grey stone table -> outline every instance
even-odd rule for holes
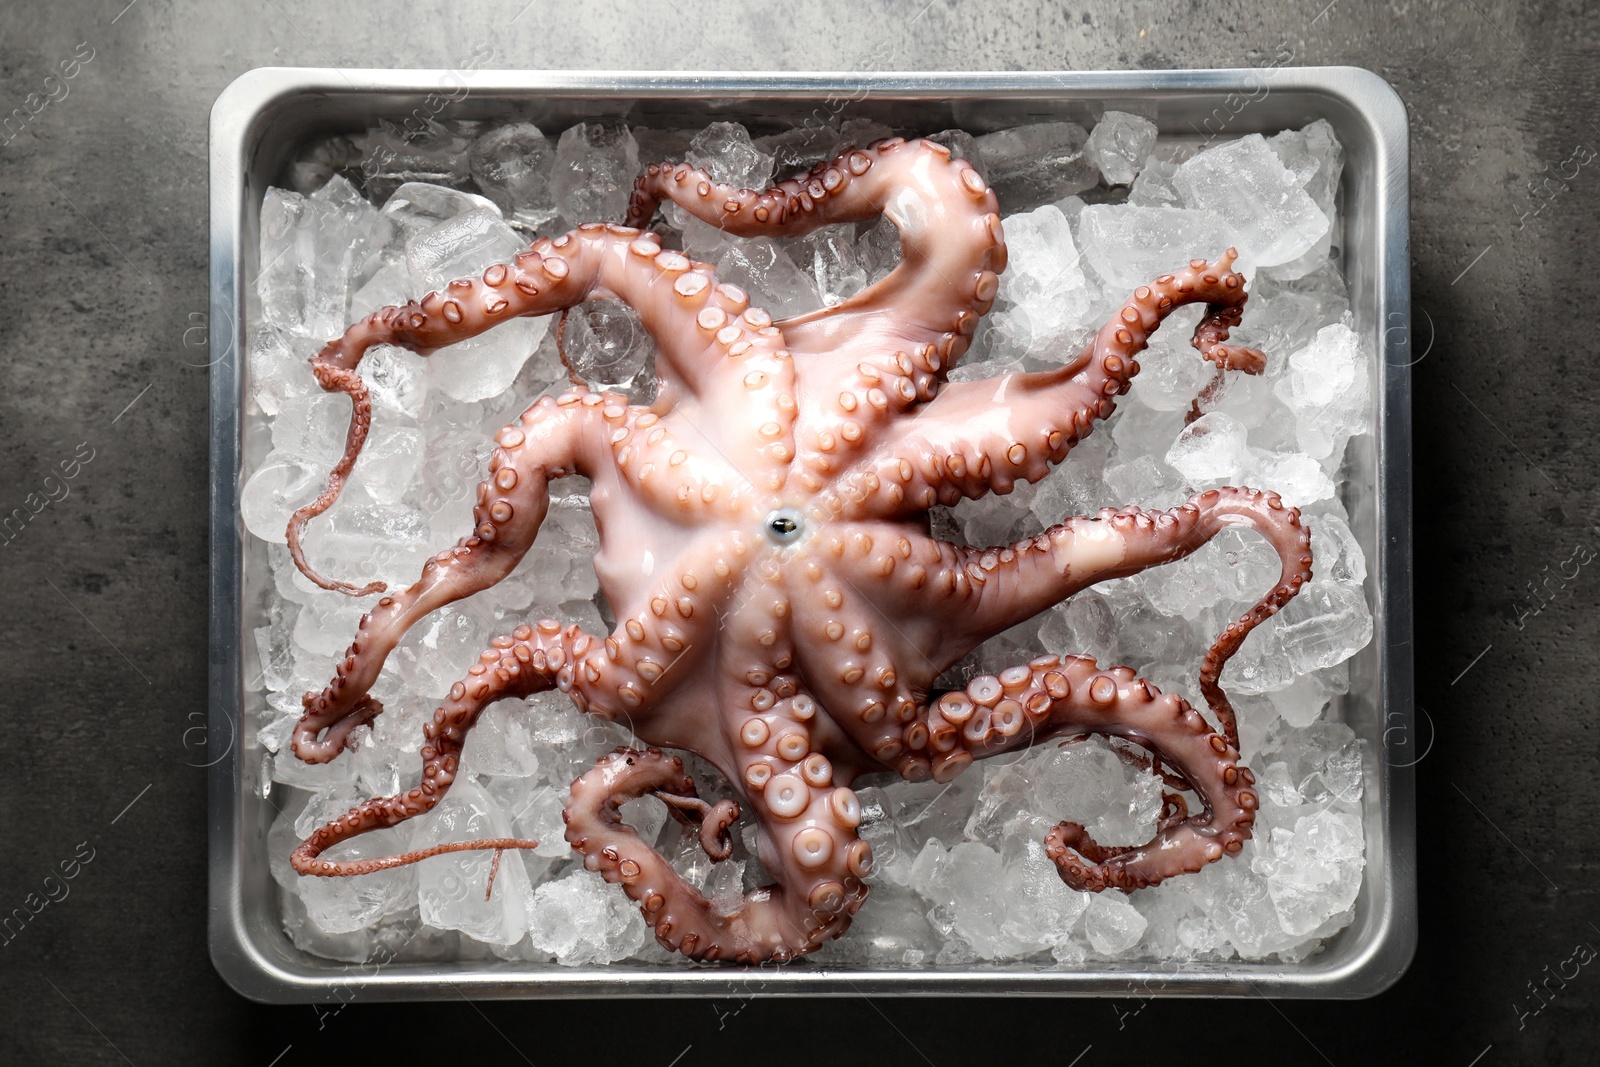
[[[1596,526],[1595,277],[1600,274],[1600,162],[1558,179],[1577,145],[1600,146],[1600,30],[1591,4],[1350,0],[994,3],[629,4],[536,2],[494,42],[505,66],[794,69],[1144,68],[1247,65],[1286,46],[1299,64],[1361,64],[1385,76],[1406,100],[1412,121],[1413,274],[1419,362],[1415,370],[1418,697],[1437,733],[1418,775],[1422,942],[1412,969],[1393,990],[1365,1003],[766,1000],[738,1010],[696,1002],[351,1006],[337,1015],[249,1004],[221,983],[206,956],[205,790],[186,733],[206,707],[207,376],[192,344],[207,302],[207,111],[238,73],[259,65],[439,66],[520,5],[404,0],[371,10],[297,0],[221,6],[194,0],[13,1],[0,9],[0,114],[48,93],[47,106],[0,134],[0,512],[8,512],[68,464],[68,491],[0,545],[0,743],[8,754],[0,784],[0,911],[21,904],[63,862],[79,862],[69,890],[0,948],[0,1062],[308,1064],[348,1056],[406,1064],[457,1054],[491,1062],[568,1063],[621,1054],[638,1063],[817,1062],[807,1049],[832,1049],[828,1062],[1085,1064],[1158,1056],[1186,1063],[1506,1062],[1600,1063],[1600,967],[1551,981],[1580,941],[1599,945],[1595,703],[1600,575],[1567,562],[1600,547]],[[1556,591],[1535,614],[1530,583]]]

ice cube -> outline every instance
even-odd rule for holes
[[[717,275],[722,282],[740,287],[749,294],[752,305],[766,310],[777,318],[785,318],[816,308],[816,299],[808,277],[776,242],[767,238],[757,238],[728,245],[717,261]]]
[[[298,648],[320,661],[314,674],[324,674],[331,659],[347,649],[355,632],[364,609],[363,601],[319,590],[322,595],[317,596],[304,606],[297,618],[294,630],[294,639]]]
[[[1177,471],[1156,457],[1149,455],[1140,455],[1126,462],[1118,462],[1107,466],[1104,475],[1105,484],[1121,501],[1150,509],[1172,507],[1182,502],[1186,495],[1182,478]]]
[[[921,847],[896,819],[894,801],[885,795],[883,790],[875,787],[864,787],[856,790],[862,811],[862,820],[858,833],[872,846],[875,879],[894,885],[907,886],[911,884],[913,866]]]
[[[421,462],[423,439],[421,431],[414,426],[389,424],[373,429],[351,476],[352,489],[359,488],[377,504],[391,506],[398,505],[415,480]]]
[[[1260,134],[1254,134],[1205,150],[1179,166],[1173,182],[1189,207],[1211,212],[1224,223],[1231,235],[1227,241],[1257,266],[1269,267],[1294,261],[1318,244],[1327,232],[1330,222]]]
[[[452,279],[476,276],[492,265],[509,261],[524,248],[525,242],[501,220],[492,205],[486,210],[481,208],[457,214],[411,235],[405,243],[406,264],[415,291],[441,290]],[[441,349],[426,360],[431,383],[456,400],[473,401],[495,396],[510,386],[550,325],[550,315],[533,318],[514,318],[479,335]]]
[[[404,681],[418,693],[441,699],[453,684],[462,678],[492,637],[490,624],[469,600],[436,610],[411,629],[398,647],[391,662],[400,668]]]
[[[755,139],[753,143],[760,152],[771,155],[774,160],[774,174],[780,178],[803,172],[822,161],[831,158],[836,136],[835,131],[823,124],[805,124],[789,130]]]
[[[1351,805],[1359,803],[1364,787],[1363,767],[1361,755],[1361,743],[1357,742],[1330,753],[1318,773],[1329,797],[1338,802]]]
[[[1109,436],[1102,432],[1089,437],[1074,448],[1069,458],[1036,483],[1030,509],[1044,529],[1062,522],[1069,518],[1094,514],[1099,508],[1110,503],[1103,479],[1103,472],[1112,442]]]
[[[1069,223],[1059,207],[1048,204],[1033,211],[1009,216],[1004,220],[1009,264],[996,297],[1005,308],[995,316],[995,328],[1008,336],[1008,352],[1018,356],[1050,356],[1059,361],[1068,355],[1067,334],[1087,325],[1092,302]]]
[[[376,213],[344,178],[336,176],[320,191],[310,197],[275,188],[268,189],[260,214],[259,272],[256,283],[264,323],[320,340],[338,337],[345,330],[351,278]]]
[[[597,300],[587,302],[574,309],[569,316],[564,341],[566,354],[574,372],[596,389],[628,389],[644,371],[657,352],[655,342],[643,326],[637,313],[619,300]]]
[[[498,212],[479,209],[451,217],[411,236],[405,244],[406,261],[414,292],[421,293],[443,289],[450,280],[479,276],[488,266],[509,261],[524,249],[526,242],[501,219]]]
[[[1199,357],[1188,340],[1201,309],[1194,308],[1189,316],[1183,313],[1192,310],[1185,308],[1173,314],[1138,357],[1140,370],[1134,386],[1138,401],[1155,411],[1187,411],[1214,376],[1215,366]]]
[[[929,135],[926,139],[949,148],[953,159],[968,161],[979,174],[987,179],[987,170],[977,138],[963,130],[951,129]]]
[[[1345,519],[1333,514],[1307,516],[1312,533],[1313,556],[1318,574],[1359,584],[1364,581],[1367,571],[1364,552]]]
[[[540,884],[527,908],[531,946],[567,967],[593,963],[606,964],[633,954],[645,943],[646,928],[638,907],[617,887],[608,885],[598,874],[579,869],[559,880]]]
[[[1102,661],[1111,658],[1117,631],[1115,614],[1107,598],[1099,592],[1086,590],[1057,605],[1047,613],[1040,627],[1040,640],[1047,651],[1056,654],[1084,655]]]
[[[1337,323],[1320,328],[1311,344],[1291,354],[1287,374],[1276,384],[1275,393],[1296,416],[1296,439],[1305,453],[1336,468],[1348,437],[1367,432],[1370,417],[1371,399],[1367,359],[1359,338],[1347,325]]]
[[[713,911],[721,915],[730,916],[738,912],[745,905],[744,880],[745,862],[728,859],[713,865],[703,893],[711,903]]]
[[[709,125],[694,137],[690,144],[686,159],[689,164],[707,171],[714,182],[731,185],[740,189],[764,190],[771,180],[774,157],[754,144],[744,126],[734,122],[717,122]]]
[[[529,778],[540,774],[539,760],[533,749],[527,721],[527,707],[519,700],[501,700],[491,705],[482,712],[467,739],[461,758],[462,774],[490,775],[499,778]]]
[[[555,204],[561,216],[574,225],[593,222],[621,222],[632,187],[640,172],[638,146],[625,124],[615,121],[578,123],[562,133],[558,142],[551,184]]]
[[[888,217],[883,217],[857,239],[858,257],[867,273],[869,285],[877,283],[899,266],[903,251],[899,230]]]
[[[1020,481],[1008,495],[991,494],[980,499],[960,501],[954,510],[956,519],[961,523],[966,543],[971,546],[988,546],[1012,543],[1020,538],[1038,533],[1042,528],[1028,509],[1035,488],[1028,483]]]
[[[269,625],[255,628],[253,634],[260,663],[261,683],[271,690],[282,691],[289,687],[293,679],[293,654],[291,644],[292,620],[299,610],[297,606],[278,603],[269,608]],[[269,744],[269,751],[278,751]]]
[[[1344,161],[1344,152],[1331,125],[1324,119],[1319,119],[1299,131],[1284,131],[1268,139],[1268,144],[1330,222],[1329,228],[1320,240],[1299,259],[1276,268],[1274,272],[1284,278],[1298,278],[1326,263],[1330,254],[1340,246],[1336,197]]]
[[[735,237],[714,225],[701,221],[669,203],[663,209],[669,217],[669,225],[674,225],[680,230],[682,252],[693,260],[715,263],[729,248],[743,243],[744,239]]]
[[[402,243],[395,247],[369,257],[360,276],[365,279],[351,297],[349,313],[350,321],[354,322],[386,307],[406,305],[413,297],[423,296],[414,285],[404,259],[404,247]]]
[[[1037,826],[1049,827],[1044,817],[1032,810],[1034,780],[1032,772],[1037,761],[1025,755],[1005,763],[988,762],[983,769],[983,781],[963,832],[968,839],[980,841],[997,841],[1019,832],[1026,833]],[[1016,824],[1022,823],[1019,831]]]
[[[895,817],[907,834],[914,839],[940,838],[953,841],[961,837],[968,820],[973,801],[982,785],[976,776],[963,775],[948,783],[926,782],[919,783],[897,782],[885,787],[885,793],[895,805]]]
[[[1285,762],[1291,780],[1306,803],[1327,803],[1344,798],[1333,795],[1326,785],[1328,778],[1343,782],[1348,778],[1348,771],[1341,769],[1329,770],[1330,762],[1346,763],[1352,759],[1359,764],[1359,744],[1352,728],[1344,722],[1321,720],[1301,730],[1279,730],[1269,741],[1266,751]]]
[[[1365,646],[1372,638],[1373,621],[1362,587],[1354,582],[1315,578],[1278,615],[1251,635],[1225,673],[1224,683],[1244,693],[1271,692],[1286,687],[1298,675],[1344,662]]]
[[[346,499],[330,510],[318,526],[316,538],[307,540],[306,555],[314,567],[325,573],[334,573],[359,584],[376,579],[399,589],[414,580],[435,547],[428,518],[420,509],[408,505],[367,503]]]
[[[788,250],[796,264],[808,274],[814,290],[824,306],[834,306],[861,290],[867,284],[868,274],[858,252],[853,224],[839,224],[820,228],[792,242]]]
[[[1268,891],[1281,926],[1289,934],[1300,937],[1314,933],[1327,920],[1352,907],[1358,893],[1365,864],[1363,828],[1359,817],[1331,809],[1297,819],[1292,831],[1279,826],[1270,832],[1270,845],[1263,850],[1261,865],[1268,877]]]
[[[1309,726],[1319,718],[1328,704],[1331,693],[1329,686],[1318,672],[1296,678],[1288,687],[1269,694],[1273,704],[1287,725],[1298,729]]]
[[[1285,372],[1290,354],[1312,343],[1320,327],[1340,320],[1349,305],[1343,298],[1332,298],[1316,289],[1317,275],[1287,283],[1266,272],[1249,280],[1249,299],[1242,323],[1232,332],[1231,341],[1257,348],[1267,354],[1268,364],[1265,379],[1275,380]],[[1231,376],[1230,385],[1240,380],[1240,376]]]
[[[1335,490],[1334,484],[1317,461],[1302,453],[1271,453],[1251,449],[1254,473],[1249,478],[1254,484],[1278,492],[1285,504],[1302,508],[1332,496]]]
[[[1165,454],[1177,440],[1184,429],[1184,414],[1177,410],[1157,410],[1146,404],[1141,394],[1135,393],[1122,403],[1109,428],[1118,455]],[[1126,502],[1118,500],[1109,502],[1120,504]]]
[[[369,240],[369,259],[386,255],[404,255],[406,245],[414,238],[444,223],[479,211],[492,218],[499,218],[499,208],[490,200],[483,196],[424,182],[410,182],[400,186],[387,198],[373,225]]]
[[[571,846],[566,842],[563,812],[567,802],[567,779],[558,787],[543,785],[529,792],[525,783],[518,786],[526,794],[516,813],[515,829],[519,836],[538,841],[538,847],[531,851],[537,856],[552,859],[560,859],[572,856]],[[538,750],[542,747],[530,737],[529,748],[538,762]],[[541,774],[548,777],[551,770],[548,759],[541,763]],[[516,711],[526,720],[530,718],[530,710],[526,706]]]
[[[442,348],[427,360],[430,384],[456,400],[473,401],[492,398],[509,388],[540,343],[550,326],[549,316],[534,318],[518,318],[502,323],[482,335]]]
[[[1191,485],[1197,488],[1213,482],[1240,482],[1245,471],[1254,465],[1247,449],[1247,430],[1232,417],[1222,412],[1210,412],[1185,427],[1166,454],[1165,462],[1185,477]]]
[[[365,139],[365,155],[361,167],[368,192],[377,200],[383,200],[404,184],[418,182],[458,187],[466,184],[470,176],[468,161],[469,139],[428,118],[420,129],[403,130],[388,124],[370,132]]]
[[[403,908],[413,899],[416,891],[416,872],[414,867],[401,867],[357,877],[341,878],[303,877],[298,884],[301,899],[306,906],[308,921],[324,933],[345,934],[367,930],[386,916]],[[379,829],[362,835],[323,854],[321,858],[334,861],[350,861],[391,856],[406,850],[405,840],[393,829]],[[348,806],[328,816],[342,815]]]
[[[265,457],[240,492],[240,515],[247,529],[261,539],[279,544],[287,543],[286,526],[293,512],[313,500],[321,490],[327,469],[296,454],[275,449]]]
[[[1266,806],[1273,809],[1291,809],[1299,806],[1304,802],[1286,763],[1279,761],[1268,764],[1257,772],[1259,783],[1258,792]]]
[[[376,418],[391,418],[397,416],[415,420],[422,416],[428,395],[428,379],[425,359],[406,349],[391,345],[379,345],[367,351],[358,368],[358,372],[367,386]]]
[[[275,416],[286,401],[310,395],[320,389],[307,363],[319,344],[281,328],[263,324],[251,330],[248,348],[248,366],[251,395],[265,415]]]
[[[1119,111],[1109,110],[1104,112],[1087,139],[1087,148],[1106,183],[1113,185],[1128,185],[1134,181],[1156,142],[1157,128],[1148,118]]]
[[[1228,223],[1210,211],[1164,206],[1113,205],[1101,204],[1086,206],[1079,219],[1079,243],[1087,261],[1109,286],[1127,293],[1161,275],[1175,271],[1197,256],[1212,260],[1228,247],[1238,244]],[[1234,268],[1246,272],[1248,250],[1240,245],[1241,259]]]
[[[982,958],[991,959],[1014,952],[1015,940],[1001,928],[1006,917],[1007,901],[994,889],[1005,883],[1006,874],[999,854],[985,845],[974,842],[960,841],[946,852],[936,838],[930,841],[918,859],[919,878],[916,887],[942,916],[935,923],[944,922]]]
[[[423,920],[434,927],[458,930],[479,941],[502,945],[515,944],[527,932],[530,885],[520,850],[506,850],[501,854],[491,896],[485,899],[494,853],[490,850],[449,853],[423,862],[417,868],[417,896]],[[434,844],[511,837],[510,820],[491,796],[468,778],[458,777],[431,813],[416,820],[414,848],[426,848]]]
[[[1088,136],[1082,126],[1069,122],[1050,122],[1022,126],[981,136],[976,140],[991,184],[1005,211],[1025,209],[1091,188],[1097,184],[1099,176],[1095,164],[1086,151]]]
[[[935,941],[935,935],[924,915],[926,905],[910,892],[893,886],[876,886],[854,919],[847,936],[828,942],[816,958],[820,963],[824,960],[892,967],[911,965],[919,961]]]
[[[1127,203],[1143,207],[1157,207],[1161,206],[1184,207],[1183,199],[1172,182],[1179,165],[1175,163],[1164,161],[1152,154],[1145,162],[1132,184]]]
[[[350,419],[350,399],[343,394],[319,392],[286,400],[272,426],[271,436],[275,450],[303,457],[314,464],[330,467],[342,453]]]
[[[1200,900],[1208,918],[1244,959],[1260,959],[1292,949],[1299,939],[1283,930],[1265,878],[1249,869],[1248,863],[1259,843],[1253,840],[1245,844],[1245,854],[1229,862],[1210,864],[1194,877],[1192,890]]]
[[[1148,924],[1144,916],[1125,898],[1118,894],[1102,893],[1091,895],[1085,917],[1085,934],[1092,948],[1102,956],[1116,958],[1127,954],[1143,937]]]
[[[1183,562],[1142,574],[1143,587],[1152,605],[1163,614],[1181,616],[1192,621],[1207,620],[1207,610],[1220,602],[1252,602],[1273,585],[1279,573],[1278,557],[1258,535],[1233,527],[1224,529],[1208,544]]]
[[[513,123],[490,131],[474,141],[469,154],[469,164],[473,178],[482,192],[497,205],[502,213],[535,228],[545,225],[555,217],[556,210],[551,191],[551,175],[555,161],[555,152],[540,129],[531,123]]]
[[[1073,891],[1061,879],[1058,869],[1045,853],[1042,839],[1031,836],[1019,842],[1008,842],[1003,853],[1008,877],[1000,891],[1006,901],[1000,931],[1016,945],[1018,954],[1061,945],[1071,938],[1072,929],[1089,905],[1090,894]]]
[[[384,711],[374,722],[360,744],[346,756],[355,763],[359,783],[367,796],[391,796],[402,792],[402,784],[409,785],[421,762],[419,752],[423,742],[423,725],[432,719],[437,706],[434,701],[389,691],[396,681],[392,679],[381,679],[374,692],[384,704]]]
[[[1129,765],[1106,744],[1096,740],[1065,745],[1043,745],[1029,762],[1033,780],[1030,810],[1053,823],[1064,818],[1085,825],[1091,836],[1104,845],[1139,844],[1151,837],[1162,806],[1160,779]]]
[[[355,783],[357,776],[357,769],[352,760],[340,759],[321,764],[312,764],[301,761],[287,748],[272,757],[271,781],[282,784],[312,791],[325,789],[334,785]]]

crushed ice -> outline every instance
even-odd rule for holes
[[[916,968],[1024,958],[1073,968],[1094,960],[1302,959],[1351,920],[1365,861],[1361,798],[1369,753],[1336,715],[1352,656],[1371,639],[1365,560],[1340,494],[1347,441],[1373,425],[1372,348],[1352,331],[1345,285],[1336,268],[1341,148],[1327,123],[1194,149],[1158,141],[1149,118],[1108,110],[1093,129],[1056,121],[974,136],[952,129],[932,136],[984,171],[1002,199],[1010,258],[995,307],[953,379],[1048,367],[1075,353],[1132,288],[1192,257],[1236,245],[1253,293],[1236,339],[1270,353],[1264,379],[1231,376],[1189,426],[1183,417],[1212,376],[1186,342],[1199,309],[1176,313],[1140,359],[1144,369],[1114,417],[1042,482],[936,513],[935,531],[976,544],[1004,542],[1107,505],[1171,506],[1195,491],[1230,482],[1273,488],[1305,511],[1314,531],[1317,576],[1285,611],[1255,631],[1226,673],[1263,804],[1243,855],[1132,896],[1079,894],[1063,886],[1040,843],[1056,820],[1074,818],[1103,843],[1147,840],[1162,807],[1160,784],[1099,738],[982,762],[949,786],[870,779],[857,784],[877,866],[874,890],[850,932],[816,957],[831,963]],[[630,739],[617,728],[582,719],[557,692],[490,708],[469,739],[457,785],[428,817],[356,839],[339,854],[353,859],[474,836],[534,837],[540,848],[503,855],[493,898],[483,899],[491,855],[461,852],[362,879],[296,878],[286,864],[295,841],[365,797],[407,789],[418,775],[421,722],[492,636],[544,614],[607,630],[591,559],[597,539],[582,479],[562,481],[533,553],[507,581],[430,616],[407,635],[374,690],[387,710],[341,759],[316,767],[295,760],[287,743],[305,689],[320,689],[353,633],[364,604],[311,586],[293,567],[283,543],[287,515],[316,494],[343,441],[349,402],[317,390],[304,361],[357,317],[511,258],[534,235],[620,216],[640,161],[689,159],[726,181],[758,185],[891,131],[857,119],[840,129],[809,127],[754,138],[737,122],[673,131],[590,121],[553,137],[530,124],[431,123],[420,137],[386,127],[316,145],[265,198],[249,345],[250,432],[259,443],[240,503],[252,553],[273,575],[254,640],[266,702],[256,729],[276,818],[268,842],[288,933],[302,949],[354,961],[384,950],[418,958],[498,958],[570,965],[632,959],[667,963],[631,902],[576,861],[561,836],[566,787],[600,755]],[[425,359],[391,346],[370,351],[359,369],[372,389],[375,430],[341,500],[307,542],[314,565],[351,580],[409,584],[428,554],[464,535],[491,433],[545,392],[567,387],[551,319],[520,319]],[[1122,662],[1195,700],[1195,671],[1212,638],[1275,580],[1276,560],[1259,538],[1228,531],[1187,561],[1095,587],[1000,636],[960,664],[952,676],[999,668],[1048,650]],[[800,239],[738,241],[669,207],[667,236],[781,316],[840,301],[889,273],[900,257],[890,224],[832,225]],[[576,373],[588,382],[650,395],[655,346],[622,305],[599,301],[571,314],[564,339]],[[764,880],[747,819],[730,860],[713,866],[655,801],[631,801],[623,811],[721,909]],[[705,796],[729,795],[708,765],[689,758]]]

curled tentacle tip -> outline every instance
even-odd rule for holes
[[[1222,344],[1217,344],[1204,357],[1216,364],[1219,369],[1237,371],[1248,374],[1257,375],[1264,373],[1266,366],[1266,355],[1258,349]]]

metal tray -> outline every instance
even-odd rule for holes
[[[209,769],[210,949],[218,971],[243,996],[273,1002],[490,997],[833,995],[1250,995],[1353,998],[1375,995],[1396,981],[1410,962],[1416,939],[1413,749],[1407,120],[1403,104],[1383,79],[1359,68],[1114,72],[853,74],[552,72],[263,68],[244,73],[219,96],[211,117],[211,614],[209,738],[222,749]],[[1098,964],[1072,971],[1016,964],[899,970],[809,965],[756,968],[622,964],[573,968],[487,961],[344,964],[301,953],[283,933],[265,845],[272,809],[260,794],[261,757],[245,724],[263,699],[248,684],[255,652],[242,640],[260,616],[264,566],[248,566],[238,499],[247,455],[258,459],[244,417],[246,283],[253,278],[261,200],[306,138],[402,119],[441,96],[449,93],[453,118],[530,118],[550,132],[599,114],[690,127],[720,116],[764,126],[844,112],[927,133],[955,126],[978,132],[1028,121],[1072,119],[1088,126],[1105,107],[1154,106],[1163,133],[1202,138],[1276,131],[1325,117],[1343,141],[1344,260],[1356,330],[1378,354],[1376,426],[1350,443],[1351,525],[1371,560],[1367,582],[1375,613],[1375,638],[1352,662],[1352,687],[1339,712],[1366,743],[1364,820],[1369,858],[1353,921],[1321,952],[1299,963]]]

